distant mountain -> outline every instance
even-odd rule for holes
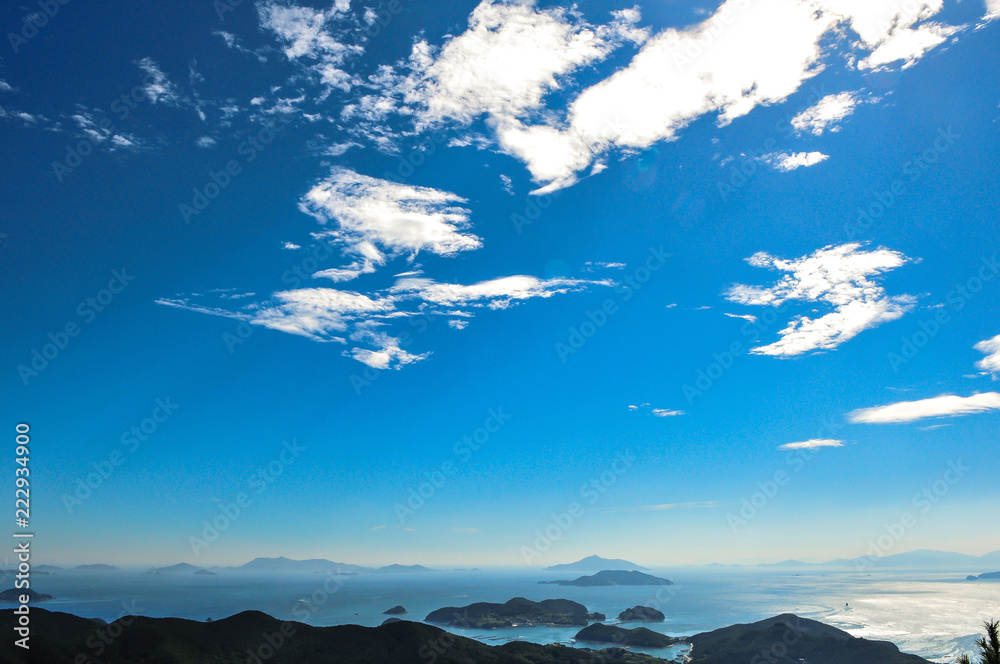
[[[792,614],[784,614],[751,624],[740,624],[696,635],[687,639],[693,646],[691,664],[730,664],[737,662],[766,661],[770,664],[798,664],[804,661],[813,664],[928,664],[927,660],[914,655],[900,653],[893,643],[855,638],[846,632],[815,621],[800,618]],[[781,644],[781,649],[774,648],[775,644]]]
[[[518,641],[494,647],[447,632],[437,627],[409,621],[396,621],[377,627],[350,625],[319,627],[295,622],[288,623],[259,612],[248,611],[224,619],[208,622],[171,618],[128,617],[104,632],[118,635],[108,643],[101,642],[100,663],[105,664],[138,664],[148,662],[171,664],[210,662],[214,664],[245,664],[249,661],[262,661],[257,655],[263,643],[269,649],[268,664],[411,664],[418,662],[445,664],[577,664],[585,653],[587,660],[609,664],[669,664],[666,660],[617,648],[595,651]],[[30,662],[49,664],[74,664],[82,653],[94,653],[96,623],[87,619],[34,607],[31,612],[32,639],[30,654],[14,645],[14,638],[0,639],[0,662]],[[17,617],[12,610],[0,610],[0,632],[13,635]],[[289,645],[270,647],[261,635],[276,642],[279,638]],[[292,636],[285,637],[289,625],[294,629]]]
[[[193,573],[196,575],[212,575],[212,576],[216,575],[216,573],[208,570],[206,569],[198,569]]]
[[[628,629],[599,623],[595,623],[583,629],[575,635],[575,641],[603,643],[618,646],[632,646],[650,648],[662,648],[677,644],[679,640],[643,627]]]
[[[912,568],[916,569],[937,568],[949,569],[974,567],[985,568],[1000,566],[1000,551],[996,551],[980,556],[976,556],[954,552],[920,549],[913,551],[879,557],[869,557],[862,556],[855,558],[830,560],[818,563],[811,563],[795,560],[788,560],[777,563],[764,563],[756,566],[761,567],[849,567],[862,569],[877,568]]]
[[[374,571],[381,573],[394,573],[417,572],[430,572],[435,570],[419,565],[407,565],[394,564],[381,567]]]
[[[370,568],[349,564],[335,562],[324,559],[295,560],[284,557],[269,558],[259,557],[243,565],[232,569],[241,571],[256,572],[285,573],[293,572],[304,573],[356,573],[372,571]]]
[[[115,571],[119,569],[118,567],[112,565],[102,564],[86,564],[82,565],[79,565],[72,569],[79,571],[92,571],[96,572],[101,571]]]
[[[39,602],[54,599],[54,597],[50,595],[39,593],[32,589],[28,588],[23,589],[11,588],[0,593],[0,602],[19,603],[21,595],[27,595],[31,604]]]
[[[431,612],[424,621],[444,624],[455,627],[486,629],[492,629],[519,626],[554,625],[565,626],[586,626],[589,620],[597,620],[597,615],[588,612],[585,606],[573,601],[562,599],[549,599],[536,602],[519,597],[502,604],[498,603],[479,602],[463,607],[447,607]]]
[[[619,559],[608,559],[595,555],[591,555],[573,563],[559,564],[547,567],[546,570],[551,571],[570,571],[593,572],[601,570],[645,570],[646,568],[625,560]]]
[[[400,615],[408,613],[402,605],[399,605],[392,607],[383,612],[384,615]]]
[[[672,581],[637,571],[604,570],[590,576],[582,576],[573,580],[540,581],[539,584],[553,584],[565,586],[581,586],[585,587],[604,586],[640,586],[673,585]]]
[[[166,567],[160,567],[152,568],[146,572],[148,574],[192,574],[200,572],[206,572],[203,569],[185,562]],[[206,573],[211,574],[211,572],[207,572]]]

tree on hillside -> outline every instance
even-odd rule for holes
[[[979,651],[979,656],[978,663],[974,663],[967,654],[963,654],[956,662],[956,664],[1000,664],[1000,621],[986,621],[984,624],[986,634],[979,639],[976,644]]]

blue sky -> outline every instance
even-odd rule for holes
[[[744,2],[676,4],[481,2],[368,4],[338,0],[332,5],[279,3],[116,5],[99,14],[71,1],[43,20],[34,5],[4,8],[0,72],[3,304],[4,422],[31,424],[34,524],[47,562],[229,564],[268,554],[359,563],[551,565],[593,553],[656,565],[857,556],[907,513],[916,518],[885,554],[925,547],[981,553],[1000,548],[1000,537],[980,525],[1000,516],[1000,486],[983,461],[995,447],[1000,419],[997,251],[1000,5],[979,3]],[[204,548],[192,543],[217,516],[223,527]]]

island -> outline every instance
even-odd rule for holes
[[[401,619],[396,617],[391,617],[384,620],[381,624],[381,625],[385,625],[390,624],[396,622],[401,622]]]
[[[1000,571],[994,572],[981,574],[977,576],[976,575],[972,575],[966,576],[967,580],[1000,580]]]
[[[575,640],[579,641],[611,644],[619,646],[632,646],[648,648],[658,648],[667,647],[681,642],[679,640],[643,627],[627,629],[611,625],[596,623],[583,629],[574,636]]]
[[[536,602],[520,597],[516,597],[503,604],[482,602],[462,607],[445,607],[432,612],[425,618],[426,622],[438,623],[461,628],[493,629],[520,626],[546,625],[551,626],[586,626],[589,621],[603,619],[603,614],[590,613],[585,606],[574,601],[562,599],[549,599]]]
[[[401,615],[407,613],[406,609],[402,605],[397,605],[383,612],[384,615]]]
[[[813,620],[801,618],[792,614],[784,614],[753,623],[735,625],[696,635],[686,639],[693,647],[689,664],[729,664],[733,662],[769,661],[775,664],[790,664],[804,661],[813,664],[870,663],[875,664],[927,664],[927,660],[917,656],[903,653],[892,643],[853,637],[849,633]],[[781,655],[772,657],[774,644],[782,644]]]
[[[621,612],[618,617],[619,621],[624,622],[661,622],[665,620],[665,615],[660,611],[651,607],[640,606],[627,609]]]
[[[184,562],[167,567],[158,567],[149,569],[145,574],[203,574],[214,575],[214,573]]]
[[[604,570],[589,576],[582,576],[572,580],[539,581],[540,584],[552,584],[566,586],[582,586],[586,587],[601,586],[644,586],[673,585],[673,581],[637,571],[611,570]]]
[[[647,569],[626,560],[618,559],[608,559],[595,555],[591,555],[572,563],[558,564],[544,568],[549,571],[568,571],[589,572],[601,570],[640,570]]]
[[[83,564],[75,567],[74,571],[95,572],[117,571],[119,568],[113,565],[103,564]]]
[[[50,595],[36,592],[35,590],[28,588],[21,589],[11,588],[0,593],[0,602],[21,603],[20,597],[26,594],[30,603],[40,602],[55,599]]]

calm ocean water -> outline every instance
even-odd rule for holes
[[[44,605],[46,609],[111,620],[131,612],[154,617],[170,616],[201,620],[222,618],[244,610],[259,610],[281,619],[293,619],[315,625],[357,624],[375,627],[388,617],[381,612],[400,603],[410,612],[405,619],[420,620],[435,609],[481,601],[502,602],[518,595],[529,599],[564,598],[577,601],[615,621],[619,611],[637,604],[659,606],[668,618],[664,623],[642,625],[676,637],[789,612],[835,625],[857,636],[895,642],[902,650],[940,661],[949,661],[960,651],[968,649],[984,618],[1000,618],[1000,582],[966,582],[962,574],[903,572],[872,573],[869,577],[846,571],[809,572],[710,568],[684,568],[652,571],[675,581],[669,594],[654,598],[655,588],[638,587],[579,588],[537,584],[538,580],[555,578],[549,573],[488,571],[358,575],[332,578],[317,574],[280,576],[220,572],[215,576],[181,575],[154,575],[125,571],[102,573],[63,572],[34,578],[32,588],[57,597]],[[490,644],[519,639],[541,643],[561,642],[570,645],[578,628],[524,627],[504,630],[451,630]],[[678,649],[646,651],[664,657],[676,656]]]

